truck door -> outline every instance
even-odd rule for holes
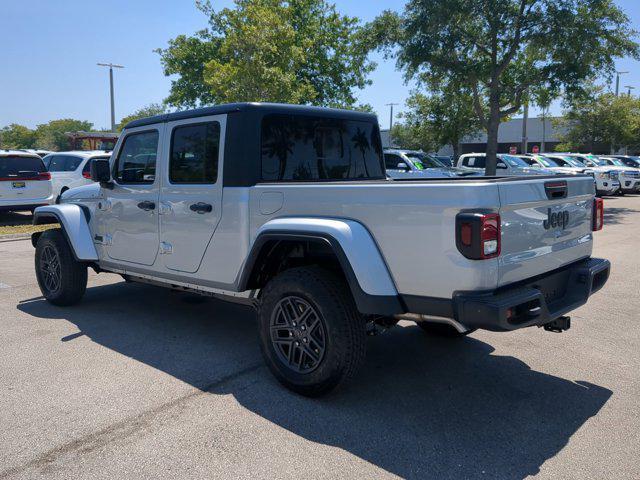
[[[114,161],[113,171],[114,189],[103,189],[105,200],[99,207],[98,215],[104,236],[102,240],[108,255],[111,259],[145,265],[153,265],[157,256],[159,241],[158,207],[160,178],[156,175],[156,163],[162,156],[162,146],[160,141],[164,130],[164,125],[153,125],[130,130],[126,132]]]
[[[193,273],[197,271],[222,214],[222,170],[226,121],[226,115],[217,115],[176,121],[167,123],[164,143],[169,147],[167,167],[163,169],[163,183],[160,195],[160,251],[162,255],[162,262],[166,268],[182,272]]]

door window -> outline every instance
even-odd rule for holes
[[[174,184],[215,184],[217,180],[220,139],[220,125],[217,121],[198,124],[193,124],[176,127],[172,134],[169,170],[169,181]]]
[[[130,134],[125,138],[117,159],[114,177],[119,184],[150,184],[154,183],[156,174],[156,161],[159,135],[157,130],[143,132]]]

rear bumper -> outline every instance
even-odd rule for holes
[[[509,331],[536,325],[540,326],[550,322],[585,304],[590,296],[602,288],[608,279],[610,271],[610,261],[602,259],[589,258],[523,282],[507,286],[488,292],[460,292],[455,294],[453,300],[454,319],[468,328],[477,328],[495,331]]]

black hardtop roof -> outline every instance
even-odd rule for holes
[[[199,117],[237,112],[259,111],[263,114],[291,114],[313,116],[319,116],[366,121],[377,121],[376,115],[370,113],[352,110],[318,107],[302,105],[267,103],[250,103],[233,103],[182,111],[154,116],[140,119],[129,122],[124,128],[126,129],[154,124]]]

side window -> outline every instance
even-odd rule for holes
[[[79,157],[71,156],[67,156],[66,159],[65,166],[64,164],[65,171],[70,172],[75,171],[83,161],[83,158]]]
[[[114,177],[117,182],[121,184],[151,184],[155,182],[157,152],[159,135],[157,130],[143,132],[130,134],[125,138],[117,159]]]
[[[50,155],[47,162],[46,166],[50,172],[65,172],[66,156],[64,155]]]
[[[218,162],[220,142],[220,125],[217,121],[199,124],[193,124],[175,127],[172,133],[171,148],[169,168],[169,178],[171,183],[206,184],[212,184],[216,183],[218,171]]]
[[[472,168],[485,168],[485,157],[481,157],[469,156],[471,157],[466,157],[463,161],[463,165]]]
[[[370,178],[385,179],[382,150],[377,124],[372,122],[294,115],[273,114],[265,116],[262,122],[261,139],[261,151],[262,179],[266,181],[294,181],[339,180]]]
[[[393,154],[386,154],[384,155],[385,161],[385,165],[386,169],[396,169],[399,167],[397,167],[399,163],[405,163],[403,159],[397,155]]]

